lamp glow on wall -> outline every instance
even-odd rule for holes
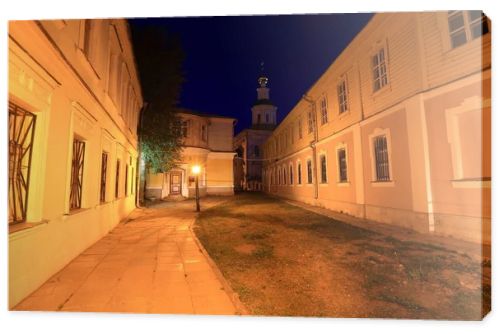
[[[200,211],[199,196],[199,176],[201,169],[202,168],[198,165],[193,165],[191,169],[192,172],[195,176],[195,189],[196,207],[196,211],[198,212]]]

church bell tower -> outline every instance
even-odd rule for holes
[[[268,86],[269,79],[264,73],[264,63],[261,63],[261,72],[259,78],[258,77],[257,99],[254,103],[251,109],[252,111],[252,129],[258,129],[271,130],[275,128],[277,123],[277,108],[270,99],[269,92],[270,90]]]

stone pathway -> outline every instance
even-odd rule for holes
[[[200,249],[190,228],[196,217],[193,200],[174,203],[165,202],[150,208],[138,209],[133,212],[126,223],[121,223],[107,235],[86,250],[15,307],[15,310],[110,312],[188,314],[219,314],[228,315],[240,313],[223,287],[224,282],[219,279],[213,267]],[[202,200],[202,209],[221,203],[225,198],[208,198]]]

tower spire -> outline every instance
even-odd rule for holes
[[[259,77],[258,80],[259,85],[263,88],[267,86],[268,80],[267,76],[264,73],[264,63],[265,62],[261,61],[260,66],[260,72],[261,72]]]

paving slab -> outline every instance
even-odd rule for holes
[[[196,217],[194,201],[172,203],[163,203],[147,208],[141,208],[134,211],[125,222],[121,223],[107,235],[84,251],[64,268],[16,306],[14,310],[97,312],[154,313],[180,314],[214,314],[227,315],[240,314],[224,287],[226,285],[212,262],[202,250],[190,228]],[[204,209],[227,200],[222,198],[208,198],[203,200]]]

